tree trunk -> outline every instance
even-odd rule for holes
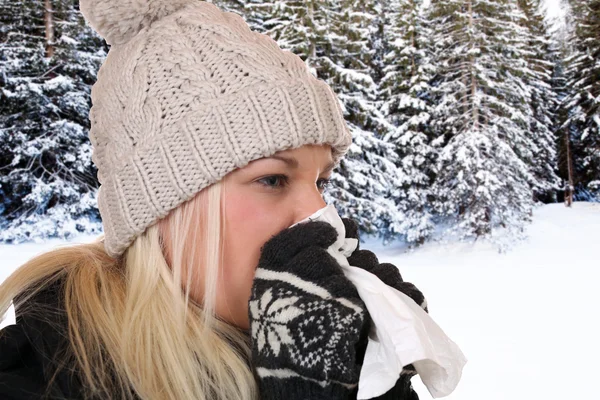
[[[44,0],[44,8],[45,34],[46,44],[45,53],[45,57],[48,58],[52,57],[54,53],[54,29],[53,12],[51,0]]]
[[[568,181],[567,187],[565,189],[565,204],[567,207],[571,207],[573,200],[573,193],[574,189],[573,178],[573,172],[571,155],[569,134],[570,130],[569,127],[564,129],[564,136],[566,148],[567,165]]]
[[[476,99],[477,89],[477,84],[475,76],[475,71],[474,64],[475,60],[473,55],[471,53],[470,58],[470,65],[471,87],[471,94],[472,116],[472,124],[475,131],[479,129],[479,125],[478,104],[475,103]],[[473,16],[472,1],[469,1],[468,6],[469,20],[469,24],[470,32],[473,32]],[[473,39],[471,36],[471,49],[473,49]]]
[[[415,0],[411,0],[411,15],[412,19],[411,22],[413,29],[412,27],[411,36],[411,45],[413,50],[411,54],[411,77],[413,77],[416,73],[415,53],[416,45],[415,39],[416,31],[416,22],[414,18],[414,17],[416,10],[416,5],[414,1]]]

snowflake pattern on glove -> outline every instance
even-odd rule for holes
[[[282,366],[311,375],[318,373],[314,378],[321,380],[337,380],[343,382],[353,382],[357,380],[354,364],[354,338],[358,337],[364,318],[364,310],[347,299],[333,297],[329,295],[323,297],[303,290],[297,285],[282,281],[262,281],[254,288],[249,306],[251,315],[251,335],[256,344],[254,356],[260,358],[260,365],[275,365]]]
[[[298,297],[291,297],[274,299],[272,289],[267,289],[260,298],[249,302],[250,311],[256,318],[252,324],[252,336],[257,342],[259,352],[265,351],[265,346],[267,343],[275,356],[279,355],[282,344],[291,346],[295,345],[287,324],[300,315],[304,314],[303,310],[295,305],[299,299]]]

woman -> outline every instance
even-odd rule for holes
[[[354,399],[370,325],[369,316],[356,291],[326,251],[338,233],[326,222],[314,221],[287,228],[325,206],[321,192],[352,141],[336,98],[328,86],[311,75],[300,58],[279,48],[269,37],[251,32],[241,17],[196,0],[156,1],[81,0],[81,10],[88,21],[112,46],[92,89],[91,138],[100,186],[98,201],[105,234],[96,242],[59,248],[29,260],[0,286],[0,314],[14,298],[18,322],[0,332],[0,398],[89,399]],[[373,252],[357,249],[350,258],[350,263],[369,270],[424,305],[422,293],[401,278],[395,266],[379,263]],[[409,381],[415,369],[407,368],[384,399],[417,399]],[[348,234],[358,238],[355,222],[344,218]]]

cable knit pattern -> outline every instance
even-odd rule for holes
[[[164,0],[152,1],[152,9],[147,6],[151,1],[81,0],[81,9],[90,24],[109,38],[113,44],[92,88],[92,98],[90,138],[100,183],[98,202],[105,233],[105,248],[110,256],[117,257],[147,228],[170,211],[228,173],[256,159],[268,156],[278,151],[310,144],[330,144],[333,149],[333,158],[336,165],[351,145],[351,135],[345,123],[339,101],[329,86],[312,75],[303,61],[293,53],[281,50],[270,37],[250,30],[243,18],[236,14],[222,11],[212,4],[193,0],[170,2]],[[122,15],[124,20],[110,22]],[[135,8],[126,12],[128,5]]]

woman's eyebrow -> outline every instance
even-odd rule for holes
[[[264,158],[271,159],[275,159],[283,162],[287,165],[292,169],[296,169],[298,166],[298,162],[295,158],[291,157],[286,157],[277,155],[273,155],[273,156],[266,157]],[[332,161],[324,168],[322,172],[328,172],[334,169],[335,163]]]

